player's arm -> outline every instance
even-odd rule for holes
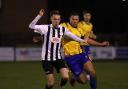
[[[89,38],[85,38],[84,40],[71,33],[70,31],[66,30],[65,33],[65,35],[77,41],[86,45],[87,44],[93,45],[96,46],[109,46],[109,42],[105,41],[101,43]]]
[[[92,30],[90,33],[90,36],[89,37],[93,39],[96,39],[96,36],[93,32]]]
[[[71,38],[72,38],[72,39],[82,43],[86,43],[85,44],[87,43],[86,40],[84,40],[78,37],[66,29],[65,30],[64,36],[65,35]]]
[[[87,41],[88,44],[95,46],[109,46],[109,42],[107,41],[102,42],[98,42],[92,39],[88,38]],[[86,38],[85,39],[86,41]]]
[[[31,29],[38,30],[40,29],[40,26],[37,25],[36,27],[36,24],[40,18],[44,15],[44,10],[42,8],[39,12],[39,13],[35,18],[29,25],[30,30]]]

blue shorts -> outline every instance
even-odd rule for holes
[[[82,46],[83,51],[87,57],[90,53],[91,54],[90,46],[88,45],[84,46]]]
[[[82,54],[78,54],[71,56],[65,57],[65,60],[69,68],[76,77],[80,77],[78,76],[82,73],[84,64],[88,61],[90,61],[88,60],[90,59],[85,57],[85,53],[80,53]]]

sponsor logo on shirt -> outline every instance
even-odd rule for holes
[[[60,43],[60,38],[56,37],[52,37],[51,40],[51,42],[56,43]]]

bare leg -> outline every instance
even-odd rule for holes
[[[88,71],[90,75],[90,81],[91,79],[90,84],[91,89],[97,89],[97,85],[96,76],[96,72],[91,61],[89,61],[85,63],[84,66],[85,71]]]
[[[52,88],[54,85],[54,78],[53,74],[48,74],[47,76],[46,74],[47,80],[47,86],[46,84],[45,89],[52,89]]]
[[[69,78],[69,70],[66,68],[61,68],[60,71],[60,75],[61,73],[62,78],[60,83],[61,89],[63,89],[63,88],[66,84]]]

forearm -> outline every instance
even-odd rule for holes
[[[89,38],[88,37],[87,43],[94,46],[102,46],[102,44],[101,43]]]
[[[38,21],[41,17],[40,15],[37,15],[33,21],[29,24],[29,28],[34,29],[35,29],[35,26]]]

